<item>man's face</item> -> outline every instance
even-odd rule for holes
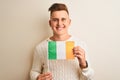
[[[68,32],[68,28],[70,24],[71,20],[70,21],[69,16],[67,12],[63,10],[59,11],[56,11],[52,12],[49,22],[50,25],[53,31],[54,35],[61,35],[69,33]]]

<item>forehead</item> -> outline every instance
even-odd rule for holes
[[[58,18],[62,17],[67,18],[69,17],[68,13],[64,10],[60,10],[62,11],[56,11],[52,12],[51,17],[52,18]]]

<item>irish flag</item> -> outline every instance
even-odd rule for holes
[[[53,60],[54,59],[74,59],[73,51],[72,50],[74,46],[74,41],[48,41],[48,59],[52,60],[51,59]]]

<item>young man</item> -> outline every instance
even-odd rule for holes
[[[33,63],[32,68],[30,74],[31,80],[92,80],[93,78],[93,70],[91,69],[89,61],[87,55],[87,51],[85,43],[75,38],[68,33],[68,29],[71,22],[70,18],[69,17],[69,13],[67,8],[65,4],[59,3],[54,3],[49,9],[50,13],[50,17],[49,24],[51,28],[53,31],[53,36],[43,41],[37,46],[35,51]],[[48,60],[47,55],[48,57],[47,52],[48,50],[47,45],[48,41],[57,41],[61,42],[64,41],[74,41],[75,43],[75,47],[71,50],[73,50],[73,52],[75,59],[67,60]]]

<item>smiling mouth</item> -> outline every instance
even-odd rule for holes
[[[64,29],[66,27],[62,26],[64,27],[56,27],[57,31],[58,29],[59,31]]]

